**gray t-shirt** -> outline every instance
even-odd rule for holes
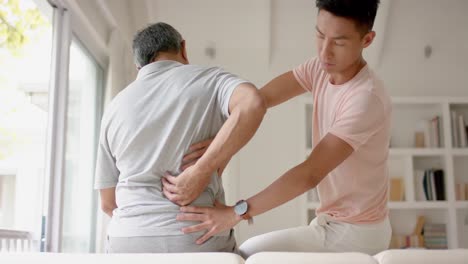
[[[175,217],[179,212],[179,206],[166,199],[162,192],[161,178],[168,172],[175,176],[181,173],[180,166],[184,155],[192,144],[215,136],[229,115],[228,107],[230,98],[235,88],[246,81],[217,67],[204,67],[193,65],[186,65],[173,61],[158,61],[141,68],[136,80],[116,96],[106,109],[102,121],[95,176],[95,189],[116,187],[116,201],[118,208],[114,210],[108,233],[112,237],[154,236],[181,235],[181,227],[193,225],[195,222],[178,222]],[[215,198],[224,202],[224,192],[220,178],[214,173],[211,177],[211,182],[201,195],[191,205],[202,206],[213,206]],[[228,235],[227,231],[220,235]]]

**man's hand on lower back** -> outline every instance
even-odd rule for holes
[[[181,206],[187,205],[193,202],[197,198],[199,197],[209,183],[211,178],[211,174],[202,172],[197,170],[195,166],[192,166],[183,171],[180,175],[176,176],[171,175],[167,173],[162,179],[163,194],[171,201]]]

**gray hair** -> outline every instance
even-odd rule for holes
[[[159,52],[179,52],[181,49],[181,44],[183,39],[180,33],[170,25],[162,22],[150,25],[137,33],[133,40],[133,54],[135,63],[138,67],[142,67],[148,64],[157,56]]]

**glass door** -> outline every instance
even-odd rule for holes
[[[101,108],[103,85],[103,71],[87,50],[76,39],[71,42],[70,54],[69,85],[66,121],[67,125],[66,133],[64,194],[62,239],[61,252],[94,252],[95,248],[96,230],[97,194],[93,189],[96,149],[98,138],[99,123],[101,115]]]

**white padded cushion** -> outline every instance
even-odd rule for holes
[[[411,249],[407,249],[405,250],[390,250],[384,251],[374,256],[375,259],[381,264],[407,263],[416,264],[468,264],[468,249],[440,250]]]
[[[379,264],[372,256],[361,253],[310,253],[288,252],[261,252],[253,255],[247,259],[246,264],[315,264],[339,264],[343,263],[350,264]]]
[[[221,263],[230,264],[243,264],[244,260],[238,255],[231,253],[179,253],[157,254],[79,254],[57,253],[0,253],[0,263],[5,264],[90,264],[184,264],[188,263],[205,264],[217,264]]]

